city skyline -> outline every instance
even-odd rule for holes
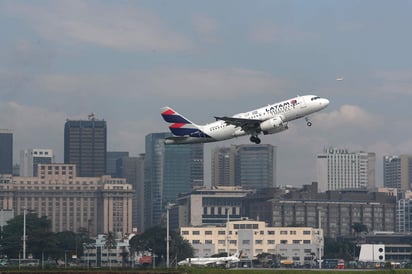
[[[408,58],[412,38],[407,35],[412,19],[409,15],[412,3],[407,1],[289,1],[285,2],[269,1],[219,1],[197,2],[180,0],[171,2],[157,1],[8,1],[0,2],[0,32],[3,42],[0,47],[0,128],[13,131],[14,163],[18,161],[19,151],[30,148],[51,148],[55,153],[57,162],[63,162],[63,126],[66,119],[85,119],[91,111],[108,123],[108,151],[128,151],[135,157],[144,151],[144,136],[150,133],[168,131],[160,116],[160,108],[168,104],[197,123],[209,121],[213,116],[229,115],[294,96],[310,92],[329,99],[331,103],[325,111],[313,116],[313,125],[310,129],[301,121],[290,122],[290,129],[279,134],[262,137],[262,143],[277,146],[278,185],[300,185],[316,180],[316,155],[326,147],[343,147],[353,151],[370,151],[376,153],[376,185],[382,185],[382,159],[384,155],[409,154],[412,149],[412,129],[407,127],[409,103],[412,93],[412,68]],[[246,137],[213,145],[205,145],[205,164],[209,166],[211,150],[215,147],[250,143]],[[209,167],[205,166],[205,175],[210,176]]]

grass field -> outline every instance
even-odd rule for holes
[[[412,269],[398,269],[394,270],[390,269],[386,270],[380,269],[379,270],[373,269],[351,270],[327,270],[299,269],[226,269],[197,269],[192,268],[190,269],[186,269],[180,273],[195,274],[213,274],[228,273],[245,274],[249,273],[254,274],[266,274],[270,273],[283,274],[301,274],[305,273],[316,274],[336,274],[340,273],[349,274],[371,273],[388,274],[394,274],[392,273],[401,274],[412,273]]]
[[[248,274],[267,274],[271,273],[282,274],[302,274],[306,273],[315,274],[355,274],[368,273],[391,274],[406,274],[412,273],[412,269],[398,269],[394,270],[390,269],[367,269],[351,270],[347,269],[343,270],[332,270],[326,269],[322,270],[306,269],[233,269],[205,268],[191,268],[165,269],[144,269],[146,270],[138,269],[133,270],[119,269],[91,269],[87,270],[77,269],[43,269],[34,268],[32,269],[0,269],[0,274],[29,273],[33,274],[36,273],[63,274],[67,273],[74,274],[85,274],[89,273],[100,274],[171,274]]]

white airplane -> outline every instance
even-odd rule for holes
[[[183,266],[187,265],[192,266],[190,265],[205,266],[210,266],[214,265],[218,266],[221,265],[229,267],[231,264],[239,262],[242,252],[240,251],[237,252],[231,256],[225,257],[210,257],[190,258],[186,258],[186,259],[179,262],[178,263],[179,266]]]
[[[220,117],[215,117],[217,121],[203,125],[198,125],[192,122],[169,107],[165,107],[161,109],[161,115],[166,122],[171,124],[169,127],[174,136],[165,139],[165,144],[184,144],[213,142],[225,140],[240,136],[250,135],[250,141],[259,144],[261,141],[258,135],[262,133],[265,135],[281,132],[288,129],[288,122],[300,118],[305,117],[308,126],[313,125],[307,116],[326,108],[329,104],[329,100],[315,95],[306,95],[302,96],[298,96],[294,98],[244,113],[240,113],[230,117],[226,116]]]

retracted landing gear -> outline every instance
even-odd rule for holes
[[[307,126],[310,126],[308,127],[312,126],[312,123],[307,116],[306,118],[305,116],[305,120],[307,124]]]
[[[253,136],[253,135],[250,137],[250,141],[256,144],[260,144],[261,142],[260,138],[257,136]]]

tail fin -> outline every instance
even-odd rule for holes
[[[238,251],[234,254],[232,256],[240,259],[242,255],[243,251],[241,250],[239,251]]]
[[[168,127],[172,133],[177,136],[190,136],[194,134],[195,133],[199,132],[199,129],[197,125],[193,123],[192,122],[169,107],[163,107],[161,110],[161,114],[163,118],[166,122],[172,124]]]

